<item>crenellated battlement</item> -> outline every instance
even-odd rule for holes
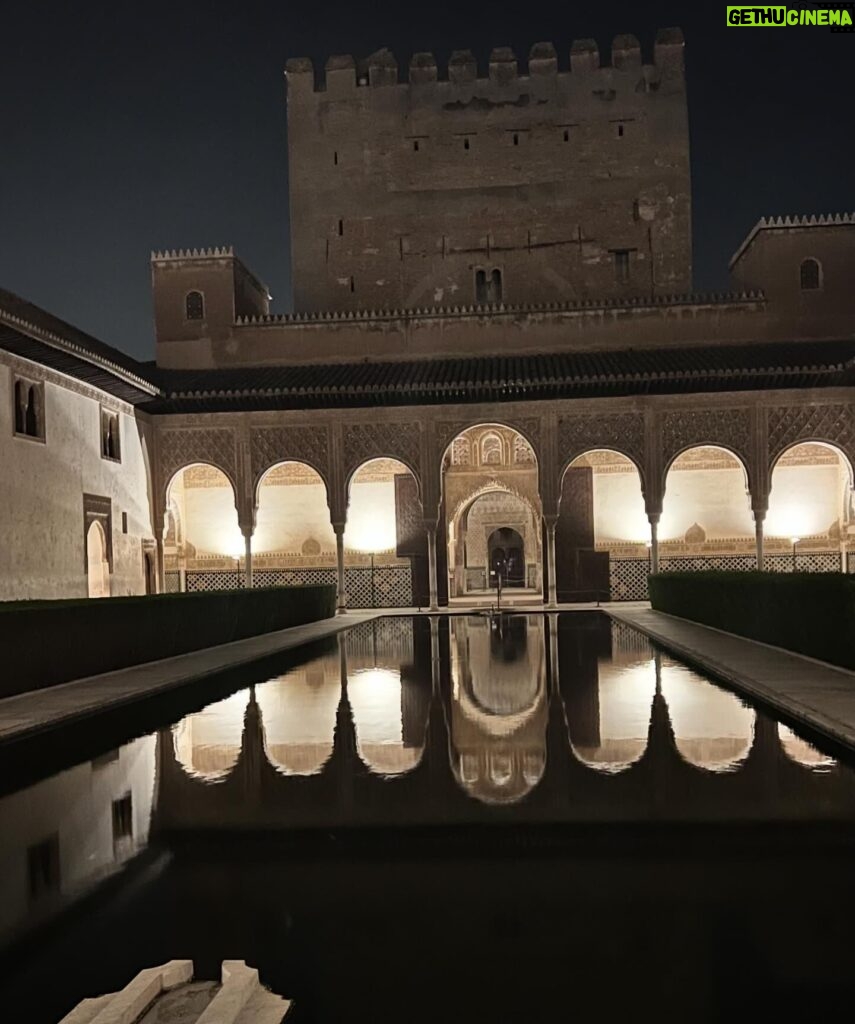
[[[162,262],[195,259],[222,258],[234,258],[235,254],[232,246],[223,246],[221,247],[208,247],[188,249],[166,250],[152,250],[150,256],[151,262]]]
[[[413,55],[405,69],[401,69],[395,56],[388,48],[381,48],[362,61],[350,55],[334,55],[327,60],[323,74],[316,77],[316,70],[311,60],[305,57],[288,59],[285,71],[291,94],[322,92],[338,96],[363,87],[382,88],[393,86],[415,89],[439,84],[475,88],[492,85],[509,87],[519,82],[544,80],[571,75],[599,74],[613,71],[646,73],[653,82],[659,78],[682,79],[684,70],[683,56],[684,38],[680,28],[665,28],[657,33],[654,44],[652,65],[643,65],[641,46],[637,38],[629,34],[619,34],[611,43],[610,62],[603,61],[596,40],[582,39],[573,42],[567,54],[566,70],[559,69],[559,53],[552,42],[537,42],[530,48],[525,69],[521,70],[517,56],[510,47],[495,47],[489,57],[486,77],[480,77],[477,59],[470,50],[455,50],[443,67],[431,52],[421,52]]]
[[[762,217],[754,224],[730,260],[729,265],[731,270],[747,250],[760,232],[769,230],[794,229],[805,229],[821,227],[855,226],[855,212],[844,213],[801,215],[790,215]]]

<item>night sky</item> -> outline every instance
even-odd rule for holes
[[[724,3],[447,3],[254,2],[46,3],[35,1],[4,10],[0,90],[4,134],[0,159],[0,284],[140,359],[154,358],[148,258],[151,249],[229,244],[271,288],[276,312],[288,310],[289,275],[284,65],[289,56],[309,56],[321,67],[329,54],[350,52],[359,58],[388,45],[404,67],[413,51],[433,50],[442,64],[452,49],[471,48],[484,75],[490,48],[510,44],[523,62],[532,42],[552,40],[565,67],[573,38],[594,37],[606,58],[614,34],[635,33],[649,61],[657,26],[680,25],[686,34],[694,199],[695,284],[698,289],[727,288],[727,260],[757,217],[767,214],[852,210],[854,35],[832,34],[826,29],[727,29]]]

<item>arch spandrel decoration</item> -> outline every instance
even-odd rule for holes
[[[257,488],[264,473],[277,464],[287,461],[303,462],[317,471],[329,489],[330,477],[329,467],[330,452],[329,433],[326,425],[308,426],[295,425],[276,427],[253,427],[250,431],[250,457],[253,487]]]
[[[490,416],[483,413],[464,420],[440,421],[436,422],[437,461],[441,461],[448,447],[457,436],[469,429],[493,424],[514,430],[525,438],[533,450],[538,467],[542,467],[543,455],[541,448],[541,421],[539,417],[520,418],[501,416]]]
[[[353,473],[362,463],[375,458],[389,458],[398,460],[410,468],[421,488],[422,484],[421,447],[421,427],[418,421],[406,422],[365,423],[344,425],[344,446],[345,478],[349,479]]]
[[[750,484],[755,479],[755,462],[753,455],[751,410],[745,407],[698,410],[672,410],[664,413],[661,426],[661,447],[663,472],[667,475],[667,471],[674,458],[687,449],[700,446],[714,446],[729,450],[741,460],[747,471]]]
[[[575,459],[588,451],[602,449],[613,450],[631,459],[638,469],[644,486],[645,448],[645,426],[644,417],[642,413],[586,414],[561,415],[558,425],[558,450],[561,472]]]
[[[855,411],[852,406],[840,403],[832,404],[790,407],[786,406],[771,407],[768,411],[768,450],[770,466],[787,449],[795,444],[807,441],[827,442],[834,445],[845,453],[855,467]]]
[[[190,465],[201,463],[213,465],[227,476],[237,494],[237,474],[236,432],[230,428],[182,428],[160,430],[158,452],[161,483],[165,497],[166,490],[177,471]]]

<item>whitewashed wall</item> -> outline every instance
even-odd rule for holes
[[[14,435],[13,376],[11,361],[2,355],[0,359],[0,520],[3,542],[0,546],[0,599],[86,597],[87,592],[83,505],[84,492],[112,499],[114,563],[110,589],[113,596],[145,592],[142,539],[153,539],[148,482],[138,421],[127,410],[120,415],[122,463],[102,459],[100,452],[100,403],[94,390],[91,398],[63,386],[60,374],[50,374],[45,383],[45,443]],[[42,379],[46,372],[35,366],[24,371],[34,379]],[[122,512],[128,513],[128,535],[122,535]]]

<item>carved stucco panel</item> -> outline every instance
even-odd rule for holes
[[[208,463],[223,471],[235,487],[237,486],[236,432],[230,428],[179,428],[159,430],[159,464],[162,487],[167,487],[173,476],[178,470],[195,463]]]
[[[749,473],[753,473],[752,419],[750,409],[737,407],[694,410],[681,409],[666,412],[662,417],[661,438],[662,465],[664,469],[678,453],[690,447],[702,445],[720,446],[735,452],[743,461]]]
[[[443,421],[437,421],[435,428],[435,432],[437,448],[436,456],[437,460],[441,460],[451,442],[460,434],[469,429],[480,426],[485,426],[493,423],[505,426],[518,432],[528,439],[534,450],[539,463],[542,461],[541,440],[541,421],[540,417],[517,418],[500,416],[492,419],[488,417],[474,418],[465,420]]]
[[[617,413],[613,414],[573,414],[562,416],[558,424],[558,457],[560,466],[564,466],[583,453],[595,449],[612,449],[631,457],[640,469],[644,470],[645,429],[644,416],[640,413]]]
[[[281,461],[297,461],[304,462],[316,469],[329,486],[329,437],[326,425],[320,424],[314,426],[300,426],[252,427],[250,433],[250,453],[252,478],[256,486],[263,473]]]
[[[768,439],[770,464],[786,449],[799,442],[811,440],[828,442],[839,447],[851,461],[855,460],[855,412],[852,406],[840,403],[834,404],[790,407],[786,406],[771,407],[768,411]]]
[[[385,457],[398,459],[413,469],[417,477],[421,483],[421,431],[419,422],[408,422],[398,423],[366,423],[344,425],[344,451],[345,473],[347,477],[362,463],[373,458]]]

